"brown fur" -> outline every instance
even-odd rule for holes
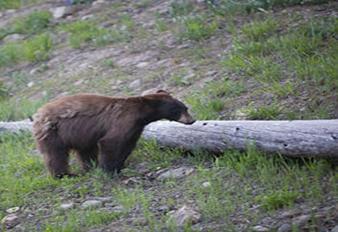
[[[110,173],[121,170],[124,162],[134,148],[145,126],[151,122],[163,119],[174,120],[182,123],[189,124],[195,122],[188,113],[184,104],[173,98],[166,91],[159,91],[155,94],[152,94],[140,97],[120,98],[114,98],[105,96],[86,94],[82,94],[63,97],[53,101],[40,108],[34,118],[33,131],[39,150],[43,153],[46,165],[51,175],[55,177],[61,177],[65,175],[70,175],[68,168],[68,155],[70,150],[75,150],[83,170],[87,170],[97,163],[100,168]]]

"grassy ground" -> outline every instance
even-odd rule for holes
[[[88,4],[70,18],[55,20],[41,2],[35,0],[23,5],[21,1],[0,1],[0,10],[16,8],[16,13],[2,16],[7,23],[0,31],[0,120],[6,121],[24,119],[33,114],[39,106],[55,96],[86,91],[104,94],[137,94],[153,88],[166,88],[186,102],[197,119],[313,119],[338,117],[337,93],[338,81],[337,57],[338,5],[333,1],[243,1],[239,4],[227,0],[198,3],[190,1],[148,1],[107,2],[97,8]],[[141,141],[121,174],[112,178],[97,170],[73,179],[54,180],[47,176],[41,156],[37,152],[30,134],[16,136],[7,135],[0,138],[0,218],[6,217],[6,209],[18,206],[19,224],[11,230],[18,231],[179,231],[168,212],[189,204],[202,214],[198,224],[186,224],[181,231],[252,231],[254,226],[261,225],[274,232],[284,224],[290,225],[290,231],[324,231],[333,228],[338,222],[337,210],[338,176],[335,167],[327,160],[297,160],[263,154],[250,147],[246,153],[227,151],[218,157],[200,152],[186,154],[179,150],[162,149],[152,142]],[[193,174],[181,178],[157,179],[158,171],[185,166],[194,168]],[[112,197],[97,208],[83,209],[82,202],[99,197]],[[63,210],[59,205],[69,202],[74,204],[73,209]],[[11,40],[7,37],[17,34],[22,37],[18,40]],[[72,159],[72,168],[79,172],[76,162]],[[307,217],[300,223],[300,216]],[[86,20],[76,21],[86,16]]]

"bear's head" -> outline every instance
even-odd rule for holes
[[[162,119],[167,119],[167,120],[179,122],[185,124],[192,124],[197,120],[194,120],[192,116],[188,113],[188,108],[180,101],[174,98],[167,92],[163,90],[159,90],[154,94],[153,94],[145,96],[146,98],[150,98],[154,100],[155,107],[157,108],[158,117]]]

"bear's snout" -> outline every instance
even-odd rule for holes
[[[185,124],[191,125],[192,124],[196,121],[196,120],[192,118],[192,117],[189,113],[185,112],[184,113],[183,112],[178,120],[178,122]]]

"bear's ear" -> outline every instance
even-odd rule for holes
[[[167,91],[163,90],[157,90],[156,93],[165,94],[170,95]]]

